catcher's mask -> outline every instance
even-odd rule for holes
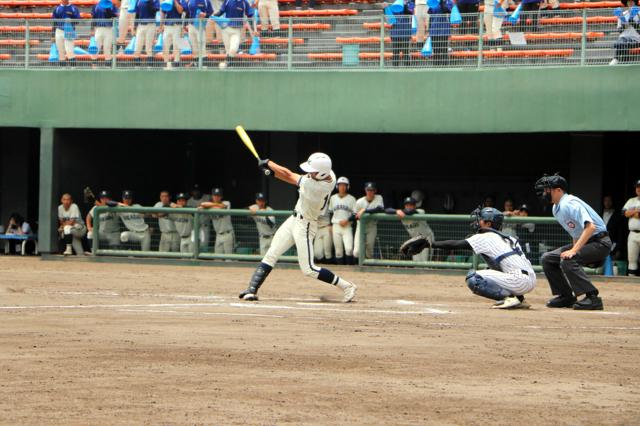
[[[491,222],[491,227],[496,230],[500,231],[502,228],[504,217],[503,213],[496,209],[491,207],[482,208],[478,206],[471,214],[472,221],[471,223],[471,227],[474,232],[478,232],[480,228],[480,220],[487,221]]]
[[[546,189],[550,189],[559,188],[566,192],[568,187],[568,184],[565,178],[564,178],[557,173],[551,176],[545,175],[536,181],[534,188],[537,196],[542,202],[547,203],[551,203],[551,196],[549,191],[546,191]]]

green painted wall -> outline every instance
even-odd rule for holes
[[[0,126],[21,126],[67,128],[155,128],[178,129],[229,129],[242,122],[249,130],[438,133],[568,131],[639,131],[640,127],[636,105],[640,87],[640,65],[611,67],[518,68],[472,70],[331,72],[205,71],[175,72],[63,70],[48,71],[0,70]]]

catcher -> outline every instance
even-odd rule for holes
[[[420,235],[410,239],[401,246],[400,251],[407,256],[412,256],[427,248],[458,249],[470,249],[483,257],[490,269],[479,271],[472,270],[467,274],[466,283],[473,293],[497,301],[492,308],[503,309],[530,308],[525,301],[524,295],[535,288],[536,277],[531,264],[524,254],[517,239],[500,232],[504,218],[503,214],[494,208],[475,209],[471,215],[474,234],[463,240],[434,241],[430,243],[427,237]]]

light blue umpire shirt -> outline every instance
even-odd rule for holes
[[[586,221],[592,223],[597,227],[593,235],[607,231],[606,226],[602,218],[587,204],[578,197],[568,194],[564,194],[561,198],[558,203],[553,206],[553,215],[559,223],[571,236],[575,240],[579,239],[584,230]]]

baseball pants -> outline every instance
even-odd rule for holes
[[[214,248],[216,254],[232,254],[233,252],[235,240],[235,235],[233,231],[229,231],[224,233],[216,234],[215,245],[215,250]]]
[[[180,249],[180,238],[177,232],[173,231],[174,232],[162,232],[161,235],[158,252],[178,252]]]
[[[333,246],[331,226],[327,225],[317,230],[314,240],[314,255],[315,259],[331,259]]]
[[[201,30],[192,24],[188,24],[188,35],[191,46],[193,57],[195,58],[199,57],[201,44],[201,42],[203,47],[205,44],[205,32],[204,27],[201,32]],[[205,47],[204,49],[203,56],[207,55]]]
[[[137,242],[141,243],[141,251],[150,251],[150,245],[151,239],[149,230],[147,230],[143,232],[129,231],[125,231],[120,234],[120,241],[124,243],[131,242]]]
[[[120,232],[99,232],[99,242],[106,242],[109,247],[117,247],[120,243]],[[88,239],[92,240],[93,238],[92,232],[89,232],[87,236]]]
[[[365,258],[374,258],[374,250],[375,242],[377,234],[377,223],[372,225],[367,225],[366,233],[365,238]],[[357,258],[360,252],[360,234],[361,230],[360,222],[358,222],[354,239],[354,245],[353,256]]]
[[[501,28],[504,18],[496,17],[494,15],[494,0],[484,0],[484,13],[483,18],[485,26],[485,31],[489,39],[493,40],[502,37]],[[509,4],[508,0],[504,0],[500,2],[502,7],[506,10]]]
[[[475,271],[475,273],[495,283],[499,286],[509,291],[514,295],[523,295],[535,289],[536,279],[535,273],[531,272],[528,275],[521,271],[516,271],[508,273],[489,269],[485,270]]]
[[[170,53],[170,48],[173,47],[173,52],[174,62],[180,62],[180,50],[179,42],[181,38],[181,25],[165,25],[163,35],[163,57],[165,64],[171,61]]]
[[[68,244],[72,244],[73,249],[76,253],[79,257],[84,255],[84,250],[82,242],[82,238],[86,235],[87,231],[86,226],[79,224],[69,225],[63,227],[61,238]]]
[[[239,49],[242,32],[243,28],[226,27],[228,28],[223,29],[223,41],[225,49],[227,55],[233,57],[237,55]]]
[[[280,25],[278,4],[278,0],[260,0],[259,5],[259,10],[260,22],[262,26],[262,30],[267,30],[270,23],[273,31],[280,30]]]
[[[55,32],[55,42],[59,55],[59,60],[71,59],[75,58],[74,49],[74,40],[69,39],[65,39],[64,34],[64,30],[57,28]]]
[[[260,235],[259,238],[260,255],[264,256],[267,252],[271,245],[272,244],[273,236],[264,236]]]
[[[192,253],[193,251],[193,245],[194,243],[191,235],[188,236],[184,237],[179,237],[179,249],[180,253]]]
[[[628,271],[635,271],[636,275],[638,274],[638,258],[640,255],[640,232],[631,231],[629,234],[627,243],[628,255]]]
[[[211,229],[210,222],[206,225],[205,222],[201,222],[200,231],[200,250],[203,251],[207,251],[209,246],[210,241]]]
[[[122,0],[121,3],[119,18],[118,23],[118,37],[117,41],[121,44],[125,43],[127,35],[130,29],[136,13],[128,13],[129,2],[135,0]]]
[[[334,224],[332,228],[333,238],[335,253],[337,259],[341,259],[345,256],[352,256],[354,248],[353,231],[350,223],[346,226],[342,226],[338,224]]]
[[[112,59],[113,27],[96,27],[95,32],[95,36],[96,44],[98,48],[98,53],[102,51],[104,53],[106,61],[110,61]]]
[[[415,15],[417,22],[417,26],[416,39],[418,43],[423,43],[426,39],[426,32],[429,26],[429,21],[428,6],[425,4],[415,4]]]
[[[577,296],[598,290],[593,285],[584,271],[583,266],[592,264],[601,263],[609,255],[612,243],[608,236],[602,238],[589,240],[578,252],[572,259],[561,259],[560,254],[565,251],[570,249],[574,246],[571,244],[564,246],[552,251],[544,253],[541,258],[543,269],[549,283],[553,295],[558,295],[569,296],[573,294]]]
[[[156,28],[154,23],[150,23],[146,24],[139,24],[136,31],[136,37],[135,50],[134,55],[140,56],[144,43],[145,53],[151,57],[153,54],[153,48],[155,33]]]

